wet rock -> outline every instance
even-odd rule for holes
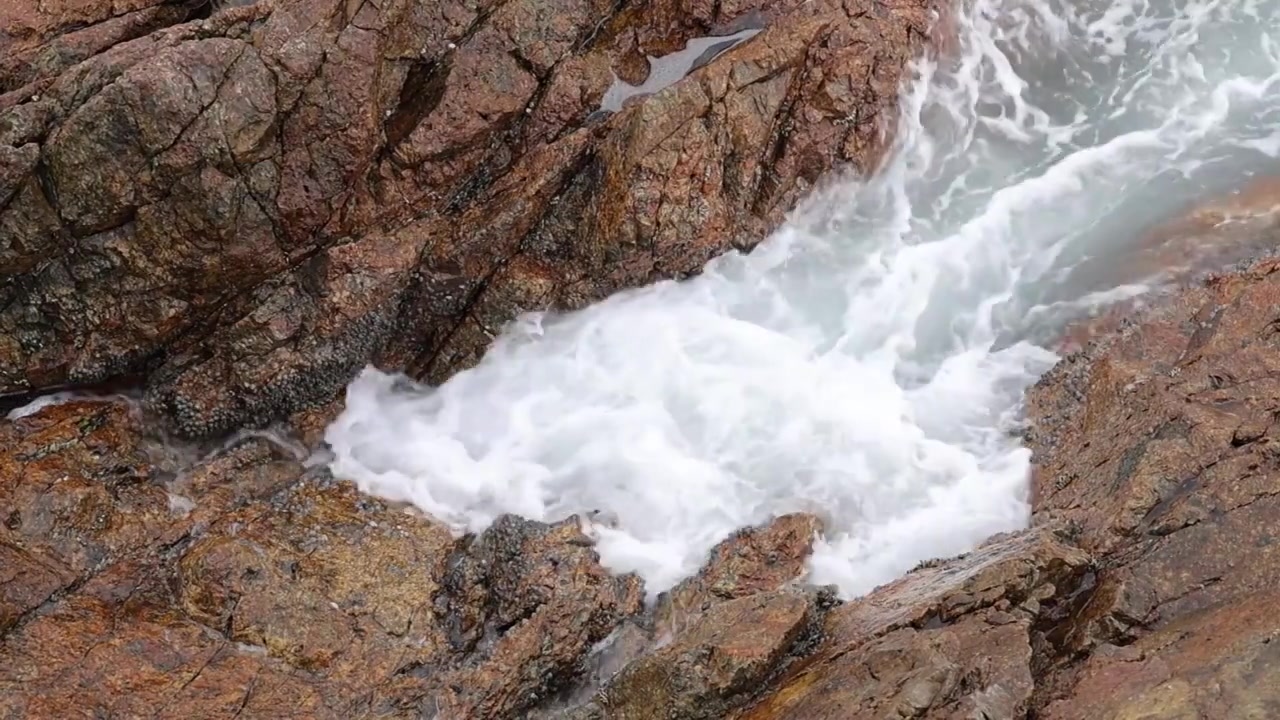
[[[611,717],[624,705],[631,703],[623,718],[647,711],[641,697],[668,691],[661,688],[644,689],[654,677],[653,663],[684,662],[693,656],[720,655],[719,640],[697,639],[740,626],[738,619],[794,610],[794,598],[805,597],[805,622],[812,626],[834,601],[826,592],[802,587],[796,582],[806,571],[805,565],[822,523],[813,515],[797,513],[778,517],[763,525],[740,530],[714,547],[703,570],[658,597],[646,613],[627,618],[585,658],[585,670],[576,687],[561,704],[570,710],[547,708],[530,720],[562,720],[566,718]],[[746,702],[754,692],[713,677],[701,677],[659,704],[648,704],[648,708],[673,706],[680,703],[723,709]],[[753,641],[761,652],[783,652],[770,667],[733,666],[760,679],[811,648],[811,643],[785,634],[769,633]],[[607,712],[595,690],[613,686],[614,677],[625,670],[631,678],[610,696]],[[738,603],[733,610],[717,611],[719,605],[769,595],[761,604]],[[664,654],[671,645],[685,648],[676,654]],[[803,631],[804,638],[810,638],[810,628]]]
[[[670,643],[630,663],[599,692],[595,700],[563,716],[567,720],[622,720],[661,717],[671,720],[708,720],[725,717],[727,711],[757,694],[769,678],[785,669],[791,658],[805,654],[819,631],[820,619],[832,597],[789,590],[773,590],[749,595],[715,605]]]
[[[476,362],[493,335],[521,309],[577,308],[627,287],[697,273],[707,260],[733,248],[752,248],[829,170],[846,165],[866,172],[877,165],[896,117],[898,92],[907,62],[919,52],[931,19],[929,3],[903,3],[875,12],[860,4],[830,3],[802,4],[776,16],[765,29],[659,93],[634,100],[599,126],[566,133],[565,121],[582,123],[595,108],[582,97],[598,100],[612,81],[603,60],[589,53],[556,69],[542,98],[518,129],[543,142],[561,138],[515,161],[504,179],[487,176],[477,193],[463,196],[462,221],[429,252],[425,265],[438,271],[422,274],[407,295],[401,329],[382,358],[384,364],[408,367],[413,375],[437,382]],[[469,230],[481,217],[486,223],[481,234]],[[509,184],[512,177],[542,179]]]
[[[0,423],[0,513],[0,545],[8,561],[1,572],[14,578],[0,589],[0,630],[10,626],[60,592],[85,579],[115,557],[158,540],[167,526],[168,502],[163,489],[146,482],[152,469],[139,437],[140,420],[126,405],[107,403],[71,403],[55,406],[12,423]]]
[[[930,19],[929,0],[872,8],[869,3],[649,2],[628,5],[592,0],[547,5],[546,1],[351,4],[332,0],[167,4],[46,3],[6,11],[0,78],[0,271],[15,279],[0,289],[0,394],[95,382],[129,373],[146,374],[149,404],[185,437],[212,437],[246,425],[260,425],[325,402],[369,359],[437,381],[474,362],[501,326],[523,311],[578,307],[619,289],[693,273],[715,254],[756,243],[824,173],[844,164],[868,171],[884,151],[906,63],[920,51]],[[765,31],[709,62],[676,84],[605,118],[595,111],[616,74],[635,76],[645,55],[661,55],[695,37],[764,25]]]
[[[303,410],[335,396],[390,334],[400,295],[426,238],[418,227],[412,225],[394,234],[370,234],[355,242],[334,246],[311,258],[290,273],[258,287],[248,298],[257,305],[245,316],[179,353],[175,350],[163,368],[150,377],[147,401],[170,419],[176,431],[186,437],[217,437],[244,426],[269,425],[281,409]]]
[[[1179,292],[1048,374],[1029,396],[1035,468],[1033,479],[1035,511],[1039,520],[1068,523],[1079,543],[1101,559],[1097,587],[1077,618],[1063,626],[1064,642],[1085,660],[1066,664],[1045,678],[1045,717],[1096,717],[1103,697],[1112,697],[1115,717],[1146,707],[1153,717],[1236,717],[1275,704],[1269,696],[1231,684],[1242,673],[1267,673],[1266,636],[1254,604],[1277,593],[1273,529],[1280,510],[1272,477],[1275,412],[1280,406],[1280,388],[1273,380],[1279,359],[1274,342],[1280,296],[1280,263],[1265,260]]]
[[[510,717],[565,689],[594,644],[606,638],[623,619],[638,614],[643,606],[643,587],[635,575],[613,576],[603,569],[576,517],[550,525],[506,515],[452,557],[443,580],[444,591],[437,599],[437,615],[448,629],[449,640],[455,651],[473,655],[468,664],[440,678],[431,705],[441,718]]]
[[[137,409],[121,402],[72,402],[46,407],[18,421],[0,421],[0,496],[6,515],[0,525],[0,694],[0,717],[60,717],[84,713],[170,717],[417,717],[429,707],[447,717],[516,717],[570,684],[593,645],[643,606],[639,580],[607,574],[574,519],[551,526],[507,517],[478,538],[456,539],[448,529],[415,513],[362,496],[350,485],[304,467],[290,449],[260,436],[243,439],[210,454],[181,457],[149,438]]]
[[[821,521],[815,516],[803,512],[779,517],[762,526],[742,529],[713,548],[707,562],[698,574],[681,583],[660,597],[655,608],[654,631],[657,637],[666,637],[682,631],[713,605],[781,588],[804,574],[813,543],[822,530]]]
[[[1037,716],[1058,720],[1106,717],[1138,717],[1158,719],[1267,717],[1280,710],[1280,659],[1274,617],[1276,594],[1268,593],[1182,617],[1166,628],[1146,636],[1129,646],[1096,653],[1079,670],[1079,680],[1069,695],[1050,704]]]
[[[1023,717],[1031,706],[1041,656],[1053,652],[1052,628],[1072,613],[1090,584],[1090,557],[1044,529],[997,537],[967,556],[927,564],[901,579],[830,612],[824,622],[821,643],[813,654],[784,675],[755,705],[735,717],[754,720],[770,718],[931,717]]]
[[[201,3],[174,4],[156,0],[130,0],[126,2],[81,2],[62,0],[48,3],[9,3],[0,9],[0,95],[53,77],[67,68],[115,45],[190,19],[199,13]]]
[[[1118,258],[1109,254],[1077,267],[1068,283],[1104,289],[1130,284],[1145,284],[1156,289],[1144,296],[1108,304],[1087,317],[1069,322],[1054,349],[1063,354],[1079,351],[1095,339],[1107,336],[1123,327],[1124,321],[1203,275],[1277,250],[1276,231],[1280,226],[1280,178],[1264,175],[1249,182],[1232,192],[1197,202],[1172,220],[1160,222],[1146,232]]]

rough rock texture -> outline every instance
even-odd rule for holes
[[[566,720],[637,720],[660,717],[670,720],[712,720],[725,717],[728,711],[760,692],[765,683],[784,669],[791,660],[808,652],[820,631],[822,617],[832,598],[828,595],[787,590],[777,590],[749,595],[715,605],[671,642],[629,663],[601,689],[594,700],[562,716]]]
[[[621,288],[694,273],[713,255],[754,244],[827,172],[844,165],[868,171],[884,152],[907,62],[930,41],[947,53],[947,17],[931,27],[933,0],[666,0],[222,1],[53,0],[0,6],[0,396],[141,377],[146,403],[76,400],[0,422],[0,718],[143,717],[535,719],[1216,718],[1280,717],[1277,566],[1280,260],[1266,260],[1160,296],[1150,309],[1120,308],[1067,334],[1078,348],[1030,393],[1028,443],[1035,453],[1034,526],[954,559],[937,559],[847,605],[800,581],[820,521],[799,513],[741,531],[714,548],[703,570],[647,605],[637,577],[607,573],[575,517],[551,525],[505,516],[480,535],[457,537],[433,520],[364,496],[307,462],[345,381],[370,358],[435,382],[474,362],[500,327],[522,310],[578,307]],[[1278,182],[1269,177],[1151,232],[1129,261],[1099,268],[1135,281],[1158,269],[1177,281],[1276,244]],[[747,28],[764,29],[658,94],[630,99],[616,115],[596,110],[614,76],[639,85],[647,62],[697,36]],[[285,418],[296,439],[242,431]],[[220,444],[175,446],[167,431]]]
[[[1274,448],[1276,411],[1280,410],[1280,354],[1276,331],[1280,323],[1280,261],[1265,260],[1245,270],[1223,274],[1180,293],[1163,306],[1059,365],[1032,393],[1035,510],[1042,519],[1070,523],[1080,544],[1099,558],[1098,586],[1065,638],[1076,653],[1091,653],[1086,660],[1067,665],[1051,681],[1043,718],[1097,718],[1103,697],[1115,698],[1110,717],[1264,717],[1280,711],[1271,646],[1276,623],[1261,609],[1277,601],[1277,556],[1273,534],[1280,505]]]
[[[1033,530],[994,539],[966,557],[928,562],[907,576],[827,614],[822,641],[813,654],[795,664],[758,700],[735,718],[977,717],[998,718],[1268,718],[1280,712],[1275,619],[1266,613],[1280,598],[1274,532],[1280,507],[1273,439],[1280,405],[1280,343],[1280,260],[1263,260],[1168,294],[1059,364],[1030,394],[1028,442],[1035,452]],[[1254,224],[1250,243],[1271,243],[1271,222]],[[1220,218],[1207,229],[1222,230]]]
[[[742,529],[713,548],[706,564],[698,574],[682,582],[659,598],[654,613],[654,633],[660,637],[682,632],[714,605],[781,588],[806,573],[805,564],[811,552],[813,543],[823,529],[820,519],[810,514],[795,513],[778,517],[766,525]]]
[[[811,657],[797,664],[761,701],[737,717],[754,720],[800,718],[815,720],[896,717],[939,718],[968,717],[1023,718],[1032,705],[1035,688],[1034,670],[1056,651],[1055,627],[1075,610],[1093,580],[1089,556],[1045,530],[1035,530],[996,538],[969,555],[919,568],[905,577],[831,612],[825,619],[822,643]]]
[[[606,574],[573,520],[551,526],[508,517],[478,538],[456,539],[439,524],[360,495],[350,486],[304,468],[293,455],[264,439],[248,438],[193,463],[162,454],[141,432],[137,412],[121,403],[82,402],[51,406],[23,419],[0,424],[0,659],[0,718],[96,716],[203,717],[415,717],[438,704],[443,717],[513,717],[569,684],[593,645],[642,607],[638,580]]]
[[[316,0],[173,4],[128,1],[6,5],[0,48],[0,371],[0,395],[144,372],[149,402],[185,437],[214,437],[247,424],[261,425],[330,398],[370,358],[436,382],[473,362],[502,325],[521,311],[582,305],[618,289],[698,271],[711,256],[756,243],[823,174],[841,165],[872,168],[887,144],[904,71],[929,32],[931,0],[800,3],[543,0],[415,2]],[[646,55],[662,55],[695,36],[743,27],[763,24],[766,29],[657,95],[635,99],[614,116],[595,109],[615,75],[643,80]]]
[[[644,644],[617,665],[632,668],[609,692],[623,706],[656,691],[703,710],[741,702],[807,646],[830,596],[785,586],[801,573],[818,524],[810,515],[792,515],[737,534],[716,547],[708,567],[672,592],[700,609],[673,632],[669,610],[643,616],[643,588],[636,576],[613,576],[602,567],[576,517],[551,525],[505,516],[480,535],[456,538],[438,523],[367,497],[300,462],[295,453],[267,437],[247,437],[207,453],[193,447],[177,451],[146,435],[137,405],[116,401],[75,401],[51,406],[0,424],[0,700],[0,718],[68,717],[86,712],[107,716],[209,717],[387,717],[516,718],[556,701],[599,656],[607,635],[644,627]],[[667,690],[648,667],[666,668],[671,661],[686,668],[684,691]],[[654,627],[667,635],[664,648],[637,664],[627,662],[657,646]],[[701,676],[703,658],[722,658]]]

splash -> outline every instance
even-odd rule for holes
[[[608,567],[641,573],[653,593],[696,571],[711,546],[733,530],[790,510],[817,512],[828,527],[811,563],[811,581],[836,583],[847,597],[863,593],[928,558],[963,553],[991,534],[1026,524],[1028,455],[1015,438],[1022,392],[1057,359],[1039,345],[1079,309],[1143,292],[1145,284],[1119,284],[1078,269],[1120,252],[1149,226],[1196,198],[1231,187],[1271,166],[1280,147],[1280,3],[1254,1],[1076,2],[975,0],[959,14],[957,56],[921,62],[904,94],[896,148],[883,169],[867,181],[847,181],[807,201],[779,231],[752,254],[722,256],[697,279],[626,292],[572,315],[523,315],[498,338],[480,365],[433,389],[369,369],[350,385],[345,413],[328,429],[335,472],[377,495],[408,502],[460,529],[480,530],[504,511],[546,520],[582,513]]]

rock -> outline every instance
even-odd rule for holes
[[[59,1],[44,3],[11,3],[0,9],[0,95],[50,79],[69,67],[113,46],[197,16],[201,6],[192,2],[182,5],[153,0],[131,0],[115,3]]]
[[[475,361],[496,331],[522,311],[581,306],[622,288],[695,273],[711,256],[757,243],[825,172],[846,164],[869,171],[886,148],[906,63],[922,51],[932,0],[871,7],[873,3],[648,2],[620,7],[604,0],[544,1],[350,4],[333,0],[299,0],[179,5],[137,0],[125,3],[46,3],[7,11],[0,108],[0,272],[14,279],[0,290],[0,394],[90,384],[136,372],[146,376],[148,404],[181,436],[204,438],[276,420],[328,400],[368,360],[438,382]],[[696,36],[765,23],[764,32],[712,60],[675,85],[602,119],[596,106],[616,75],[639,76],[644,55],[671,51]]]
[[[811,656],[795,664],[755,705],[732,717],[754,720],[779,718],[834,719],[870,717],[1024,717],[1032,706],[1038,668],[1054,651],[1053,629],[1076,610],[1090,584],[1091,565],[1089,556],[1042,529],[996,537],[966,557],[926,564],[905,577],[830,612],[824,620],[821,642]]]
[[[553,526],[506,517],[478,538],[458,539],[434,521],[358,494],[353,486],[304,467],[291,452],[263,438],[247,438],[205,456],[181,457],[145,436],[140,414],[129,404],[95,401],[54,404],[17,421],[0,421],[0,561],[0,717],[61,717],[83,713],[167,717],[418,717],[430,706],[446,717],[515,718],[569,686],[594,645],[641,608],[643,595],[638,579],[608,575],[573,519]]]
[[[815,516],[804,512],[781,516],[762,526],[742,529],[713,548],[707,563],[698,573],[660,596],[654,612],[654,634],[660,638],[681,632],[713,605],[778,589],[802,576],[815,539],[822,531],[821,521]]]
[[[166,365],[150,377],[147,397],[150,407],[161,410],[181,435],[189,437],[218,437],[244,426],[265,426],[275,419],[280,409],[303,410],[336,396],[391,332],[402,287],[407,281],[425,239],[417,226],[411,225],[396,234],[370,234],[357,241],[328,248],[284,276],[256,288],[249,297],[258,305],[249,313],[189,349],[177,344]]]
[[[1124,648],[1109,648],[1092,656],[1079,671],[1079,680],[1070,694],[1050,704],[1037,717],[1059,720],[1103,717],[1169,719],[1190,717],[1212,719],[1266,717],[1280,709],[1279,674],[1280,670],[1274,613],[1277,596],[1273,591],[1186,616]]]
[[[523,309],[578,308],[623,288],[698,272],[707,260],[732,248],[748,249],[760,240],[828,170],[847,164],[866,172],[877,165],[896,117],[898,92],[907,62],[919,52],[929,24],[930,4],[912,2],[872,11],[867,3],[803,3],[775,18],[763,32],[723,54],[674,85],[631,104],[599,126],[568,132],[560,121],[545,119],[543,110],[584,122],[592,107],[572,101],[585,96],[598,99],[608,86],[603,61],[591,54],[556,67],[542,101],[515,130],[548,139],[554,125],[560,140],[527,153],[500,179],[486,169],[480,189],[467,192],[449,232],[428,250],[424,271],[408,292],[399,331],[380,361],[436,383],[476,362],[494,334]],[[582,73],[586,73],[592,90],[584,91]]]
[[[1179,292],[1046,376],[1029,395],[1035,468],[1033,483],[1035,513],[1039,521],[1069,523],[1078,542],[1100,559],[1097,587],[1079,615],[1061,629],[1070,658],[1045,679],[1047,705],[1043,717],[1097,717],[1105,704],[1107,716],[1196,717],[1243,717],[1276,703],[1266,692],[1250,689],[1267,685],[1269,632],[1256,608],[1276,593],[1277,561],[1272,534],[1280,508],[1272,478],[1275,409],[1280,407],[1280,387],[1272,380],[1280,360],[1273,343],[1280,299],[1280,261],[1265,260]],[[1248,689],[1238,683],[1249,672]]]
[[[1110,254],[1076,268],[1068,282],[1104,289],[1126,284],[1146,283],[1157,288],[1146,296],[1112,303],[1093,315],[1070,322],[1055,345],[1055,351],[1066,354],[1082,350],[1089,342],[1121,329],[1126,318],[1135,314],[1201,275],[1276,250],[1274,232],[1280,225],[1280,177],[1265,176],[1252,180],[1235,191],[1197,203],[1173,220],[1156,224],[1118,259]]]
[[[437,597],[437,615],[448,629],[448,639],[455,651],[474,655],[467,665],[438,678],[430,708],[441,718],[484,718],[513,717],[566,688],[593,645],[605,638],[625,618],[641,612],[643,601],[643,586],[636,575],[610,576],[601,566],[576,516],[551,526],[506,515],[449,559],[443,593]]]
[[[825,604],[832,602],[832,597],[786,590],[774,590],[745,596],[718,604],[699,617],[687,631],[678,635],[674,641],[630,663],[601,690],[595,700],[565,716],[567,720],[637,720],[660,717],[669,720],[711,720],[725,717],[728,710],[757,694],[769,678],[782,671],[793,657],[805,654],[816,638]]]
[[[665,690],[646,688],[654,675],[653,663],[684,662],[691,657],[725,652],[717,635],[756,621],[742,618],[792,617],[798,598],[804,597],[804,638],[808,638],[812,627],[833,601],[827,593],[797,586],[821,524],[816,517],[802,512],[778,517],[763,525],[740,530],[714,547],[702,571],[659,596],[646,613],[626,619],[588,655],[584,674],[562,708],[548,707],[530,720],[615,717],[607,713],[635,713],[686,702],[688,694],[692,707],[727,708],[748,700],[753,693],[722,678],[700,677],[666,700],[646,707],[642,698]],[[789,634],[795,627],[755,637],[753,647],[763,652],[782,652],[766,667],[731,666],[760,678],[808,650],[811,645]],[[607,710],[595,690],[614,686],[615,677],[625,670],[630,678],[609,695]],[[732,610],[716,611],[722,604],[769,595],[760,604],[737,603]],[[673,645],[684,650],[666,652]],[[631,710],[618,710],[632,702]],[[742,663],[754,656],[744,654]]]

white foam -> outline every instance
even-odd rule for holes
[[[480,530],[504,511],[544,520],[588,513],[605,564],[642,573],[651,592],[666,588],[701,565],[709,548],[733,530],[794,509],[819,512],[828,528],[812,562],[812,580],[837,583],[846,596],[862,593],[928,558],[965,552],[990,534],[1026,524],[1028,454],[1013,436],[1022,392],[1056,357],[1025,340],[1063,312],[1138,293],[1144,286],[1075,286],[1063,280],[1082,259],[1111,254],[1186,201],[1267,168],[1280,106],[1275,87],[1278,2],[1130,1],[1121,3],[977,0],[961,14],[960,57],[918,64],[918,78],[904,93],[897,147],[886,167],[867,182],[846,181],[810,199],[779,232],[749,256],[730,254],[687,283],[658,283],[568,315],[527,314],[505,329],[479,366],[432,390],[368,369],[348,389],[346,410],[327,431],[335,472],[374,494],[409,502],[460,529]]]
[[[39,412],[45,408],[73,401],[82,397],[79,393],[72,391],[61,391],[37,396],[29,402],[21,406],[15,407],[6,414],[6,419],[11,421],[30,416]]]

